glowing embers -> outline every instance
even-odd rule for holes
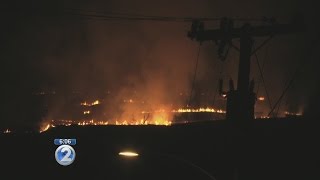
[[[89,114],[92,112],[88,110],[83,112],[84,115]]]
[[[286,111],[285,114],[285,116],[301,116],[304,114],[300,113],[295,113]]]
[[[44,132],[48,130],[52,127],[55,127],[55,125],[49,123],[42,125],[40,128],[40,133]]]
[[[75,124],[80,126],[93,125],[107,125],[110,123],[107,121],[101,121],[90,120],[86,121],[81,121]]]
[[[44,132],[48,130],[53,127],[60,126],[72,126],[70,125],[79,126],[96,126],[115,125],[152,125],[169,126],[173,123],[172,122],[163,118],[162,116],[154,116],[153,119],[149,120],[143,120],[145,119],[137,120],[117,120],[113,121],[113,120],[108,121],[96,120],[93,119],[89,120],[51,120],[50,123],[44,123],[40,128],[40,133]]]
[[[90,116],[94,113],[89,110],[84,110],[81,112],[85,115],[90,115],[85,117],[91,117],[89,120],[85,118],[74,120],[59,120],[44,121],[45,123],[41,126],[40,131],[41,132],[47,131],[49,129],[56,126],[69,126],[73,125],[78,126],[93,126],[116,125],[151,125],[168,126],[172,125],[174,118],[176,114],[189,113],[210,113],[225,114],[225,110],[212,108],[206,107],[208,108],[189,109],[185,109],[181,108],[176,110],[166,109],[161,109],[146,111],[140,111],[135,113],[129,113],[125,116],[120,117],[116,119],[110,119],[106,118],[98,119]],[[92,106],[101,103],[97,100],[92,103],[85,102],[80,105],[87,106]],[[127,116],[133,114],[135,116]]]
[[[86,101],[81,103],[80,105],[85,106],[94,106],[100,104],[100,101],[98,100],[93,101],[95,102],[90,103],[86,102]]]
[[[196,109],[184,108],[186,109],[181,108],[177,110],[173,110],[172,112],[177,113],[182,113],[191,112],[195,113],[208,112],[217,113],[224,114],[227,112],[221,109],[217,109],[206,107],[208,108],[200,108]]]

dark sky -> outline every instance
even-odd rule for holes
[[[27,105],[34,100],[30,94],[35,91],[48,90],[53,90],[66,95],[75,90],[97,95],[109,90],[116,92],[114,98],[119,99],[125,96],[131,97],[133,91],[138,91],[138,98],[147,99],[152,106],[164,106],[174,103],[181,106],[186,100],[175,96],[181,92],[186,93],[190,92],[190,84],[193,74],[197,52],[198,43],[187,38],[186,34],[192,23],[172,22],[106,20],[88,19],[63,12],[67,9],[79,9],[72,12],[109,12],[163,16],[196,17],[222,17],[247,18],[275,17],[279,23],[287,23],[297,14],[304,15],[306,26],[306,33],[277,36],[264,48],[259,51],[258,55],[261,61],[265,60],[264,72],[267,86],[273,103],[277,100],[284,88],[286,82],[290,79],[297,68],[304,64],[288,93],[285,99],[285,108],[290,108],[294,111],[300,111],[306,108],[319,90],[318,66],[319,54],[319,21],[316,16],[317,9],[314,1],[284,0],[265,0],[261,1],[249,0],[242,1],[228,0],[220,1],[208,0],[158,1],[140,0],[136,1],[124,0],[114,0],[110,1],[44,1],[11,1],[1,5],[1,79],[2,84],[1,88],[2,100],[0,126],[6,126],[12,124],[24,124],[30,121],[34,123],[40,121],[35,117],[29,119],[30,111],[37,108]],[[211,92],[215,90],[220,67],[222,63],[218,60],[214,43],[207,42],[202,45],[197,78],[199,90]],[[230,77],[236,80],[238,60],[238,52],[231,50],[226,62],[224,71],[222,75],[226,82]],[[253,60],[252,69],[252,75],[255,79],[260,80],[256,65]],[[206,22],[206,28],[218,28],[218,22]],[[255,43],[260,44],[264,38],[258,38]],[[269,107],[265,103],[259,107],[263,109]],[[265,96],[262,86],[259,95]]]

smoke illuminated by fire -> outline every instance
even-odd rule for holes
[[[40,133],[41,133],[48,130],[53,127],[58,126],[69,126],[73,125],[78,126],[95,126],[114,125],[157,125],[168,126],[172,124],[172,122],[159,117],[156,117],[155,120],[149,121],[141,119],[142,120],[136,121],[126,121],[128,120],[118,121],[119,120],[109,122],[109,121],[90,120],[77,121],[69,120],[53,120],[42,127],[41,126]]]
[[[48,130],[49,128],[54,127],[55,127],[55,125],[48,123],[49,124],[45,124],[41,127],[40,128],[40,133],[41,133]]]
[[[142,110],[141,115],[143,115],[143,118],[139,119],[109,120],[98,120],[94,119],[86,120],[56,120],[46,121],[42,127],[40,128],[40,132],[42,132],[46,131],[51,128],[57,126],[69,126],[73,125],[84,126],[93,126],[97,125],[101,126],[106,125],[151,125],[170,126],[173,122],[172,118],[172,114],[189,113],[196,113],[207,112],[214,113],[223,114],[226,112],[220,109],[216,109],[207,107],[208,108],[189,109],[191,108],[185,109],[181,108],[176,110],[169,110],[161,109],[150,112],[151,111],[143,111]],[[84,114],[88,114],[91,112],[89,111],[84,111]],[[90,105],[94,104],[92,103],[90,104],[86,103],[86,106]]]
[[[95,119],[85,120],[58,120],[44,121],[43,125],[40,128],[40,133],[48,130],[51,128],[58,126],[94,126],[117,125],[128,125],[132,126],[137,125],[152,125],[169,126],[174,123],[170,114],[191,113],[210,113],[225,114],[226,112],[225,110],[212,108],[206,107],[208,108],[204,108],[192,109],[188,108],[184,109],[182,108],[175,110],[167,111],[163,109],[156,110],[151,112],[147,111],[142,111],[141,114],[144,115],[142,119],[136,120],[132,119],[122,120],[99,120]],[[297,113],[285,112],[285,116],[301,116],[303,113]],[[259,116],[258,118],[265,119],[269,119],[269,116]],[[7,129],[4,133],[10,133],[11,131]],[[184,123],[188,123],[186,120]]]

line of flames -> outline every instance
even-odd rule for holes
[[[91,119],[93,120],[74,121],[70,120],[65,121],[65,122],[60,120],[56,121],[52,120],[51,122],[46,124],[42,127],[41,128],[40,133],[44,132],[48,130],[53,127],[58,126],[69,126],[73,125],[84,126],[95,126],[114,125],[154,125],[165,126],[169,126],[173,123],[170,121],[165,120],[161,121],[149,121],[145,120],[135,121],[126,121],[128,120],[120,121],[116,121],[112,123],[111,123],[108,121],[99,121],[95,120]],[[68,121],[73,121],[71,122]]]
[[[42,126],[40,132],[42,132],[46,131],[52,127],[55,127],[56,125],[67,126],[75,125],[82,126],[93,125],[91,126],[98,125],[155,125],[170,126],[173,122],[167,119],[166,119],[161,116],[161,118],[155,118],[149,121],[144,119],[132,121],[125,120],[121,121],[115,120],[117,121],[100,121],[92,119],[93,120],[72,121],[74,120],[51,120],[51,122],[46,124]],[[167,111],[163,109],[156,110],[151,112],[145,111],[140,112],[143,114],[155,113],[154,114],[160,113],[161,115],[162,113],[166,114],[171,112],[172,113],[191,113],[189,112],[196,113],[205,112],[218,113],[223,114],[221,113],[226,113],[226,112],[220,109],[208,108],[200,108],[196,109],[186,108],[181,108],[177,110]],[[95,101],[95,102],[89,104],[85,102],[80,105],[89,106],[95,105],[99,103],[99,101]],[[85,111],[85,115],[89,113]]]
[[[85,102],[87,101],[80,103],[80,105],[85,106],[94,106],[100,104],[100,101],[99,100],[95,100],[95,101],[91,103]]]
[[[187,108],[185,109],[181,108],[177,110],[173,110],[172,112],[177,113],[195,112],[195,113],[200,112],[207,112],[218,113],[223,114],[227,112],[221,109],[217,109],[211,108],[206,107],[208,108],[203,108],[193,109]]]
[[[285,110],[285,115],[296,116],[302,116],[304,114],[300,113],[294,113],[286,111]]]

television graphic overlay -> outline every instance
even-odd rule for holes
[[[72,164],[74,162],[76,155],[76,153],[74,149],[71,145],[75,145],[76,143],[76,139],[55,139],[54,142],[55,145],[59,145],[55,152],[55,158],[57,162],[58,163],[63,166],[67,166]]]

